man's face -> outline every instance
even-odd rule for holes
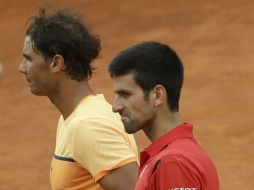
[[[19,67],[19,71],[24,74],[29,85],[32,93],[36,95],[48,95],[48,93],[50,89],[50,78],[50,68],[49,64],[45,61],[42,55],[34,52],[31,41],[29,36],[26,36],[24,41],[23,52],[23,60]]]
[[[155,116],[155,111],[148,98],[147,101],[144,96],[144,93],[140,86],[138,86],[134,80],[132,73],[121,76],[113,77],[114,85],[114,91],[116,95],[113,105],[113,112],[117,112],[121,115],[121,119],[124,125],[126,133],[134,133],[139,130],[144,128],[149,127]]]

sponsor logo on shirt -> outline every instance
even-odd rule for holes
[[[167,190],[199,190],[196,188],[187,188],[181,187],[179,188],[172,188]]]

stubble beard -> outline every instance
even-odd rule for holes
[[[125,130],[128,134],[132,134],[138,131],[139,130],[137,125],[136,127],[136,124],[133,122],[131,121],[127,123],[123,123],[124,125]]]

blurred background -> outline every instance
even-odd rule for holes
[[[84,15],[87,23],[100,37],[102,42],[102,51],[99,58],[93,64],[98,68],[90,83],[97,93],[104,93],[108,101],[112,102],[114,95],[112,89],[112,82],[107,73],[107,67],[111,59],[121,50],[141,41],[154,40],[167,44],[174,48],[184,62],[185,70],[185,80],[182,93],[180,110],[185,121],[195,124],[195,136],[215,162],[219,173],[222,190],[236,189],[247,190],[254,188],[254,152],[253,148],[254,140],[253,118],[254,96],[254,56],[253,52],[254,34],[254,1],[250,0],[139,0],[127,0],[123,1],[113,0],[14,0],[10,1],[0,0],[0,59],[4,68],[4,75],[0,83],[0,190],[41,190],[50,189],[49,176],[49,167],[54,150],[56,126],[60,114],[46,97],[37,97],[32,95],[23,75],[18,72],[18,67],[22,59],[22,49],[24,37],[25,23],[30,16],[37,14],[39,7],[49,5],[57,9],[64,8],[72,8]],[[136,136],[140,151],[150,143],[141,131]]]

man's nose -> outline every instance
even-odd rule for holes
[[[122,103],[121,104],[117,98],[115,98],[115,99],[112,106],[112,111],[116,113],[117,113],[123,110],[124,107]]]
[[[19,72],[24,73],[22,74],[26,74],[26,67],[24,62],[22,62],[19,66],[18,70],[19,68]]]

